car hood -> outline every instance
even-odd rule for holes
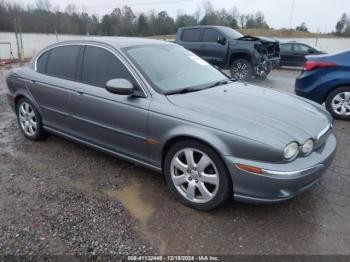
[[[315,139],[332,121],[330,115],[319,105],[312,102],[290,94],[271,89],[259,87],[243,83],[236,82],[222,86],[191,93],[171,95],[168,96],[169,101],[186,112],[181,112],[182,117],[189,121],[194,122],[230,133],[266,143],[280,143],[279,146],[284,145],[292,141],[296,141],[302,144],[311,137]]]

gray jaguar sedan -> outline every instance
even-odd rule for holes
[[[322,107],[308,100],[274,90],[232,81],[224,74],[191,52],[175,44],[155,40],[135,38],[101,37],[54,44],[41,51],[28,65],[14,69],[7,75],[8,99],[17,115],[19,126],[26,138],[36,140],[43,138],[46,132],[53,133],[163,173],[167,184],[174,196],[185,205],[201,210],[211,210],[232,196],[239,201],[259,203],[274,203],[292,198],[315,184],[332,161],[336,148],[336,139],[332,129],[333,118]]]

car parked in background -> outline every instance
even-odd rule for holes
[[[229,69],[232,77],[238,80],[248,80],[252,77],[266,78],[272,69],[279,64],[279,42],[273,39],[267,38],[261,38],[249,36],[244,36],[232,28],[221,26],[194,26],[190,27],[179,28],[176,37],[176,43],[186,48],[199,56],[211,64],[217,66],[222,69]]]
[[[314,55],[325,54],[325,52],[320,51],[315,48],[303,43],[297,43],[299,42],[288,42],[280,43],[280,66],[284,66],[303,67],[306,61],[306,56],[309,55]]]
[[[267,203],[277,202],[292,198],[315,184],[332,161],[336,147],[336,140],[332,128],[332,117],[319,105],[290,94],[268,89],[231,81],[226,75],[199,57],[179,45],[149,39],[108,37],[58,43],[43,50],[26,66],[14,69],[6,76],[9,102],[16,113],[19,125],[25,137],[32,140],[40,139],[48,131],[163,173],[167,184],[176,198],[186,205],[202,210],[213,209],[230,197],[246,202]]]
[[[347,51],[330,55],[306,56],[307,61],[306,62],[302,74],[297,78],[295,86],[295,93],[300,96],[307,98],[321,104],[325,103],[328,111],[337,119],[350,119],[350,51]]]

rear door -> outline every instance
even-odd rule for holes
[[[217,30],[213,28],[205,28],[203,31],[203,35],[200,47],[201,47],[200,52],[200,56],[211,64],[219,66],[225,64],[228,47],[228,41],[225,42],[225,44],[218,43],[218,41],[219,37],[223,37],[223,35]]]
[[[202,34],[202,29],[200,28],[190,28],[186,29],[183,29],[180,37],[181,45],[187,49],[200,56],[201,50],[201,44],[200,42]]]
[[[281,44],[280,47],[280,52],[281,62],[280,62],[282,66],[294,66],[295,64],[295,56],[293,52],[293,44],[288,43],[286,44]]]
[[[66,133],[70,133],[71,120],[70,117],[72,108],[71,105],[70,98],[75,89],[77,83],[75,82],[78,57],[81,46],[79,45],[66,45],[55,47],[43,53],[37,60],[35,64],[36,70],[37,73],[30,79],[27,86],[37,103],[39,104],[42,115],[44,125]]]
[[[302,67],[306,61],[306,59],[305,57],[310,54],[309,51],[310,47],[306,45],[302,44],[295,44],[293,45],[293,49],[295,56],[295,66],[299,66]]]
[[[148,108],[150,99],[133,74],[120,57],[111,49],[105,47],[85,45],[78,79],[80,83],[74,95],[72,95],[73,113],[74,124],[73,125],[75,136],[94,144],[129,157],[135,158],[146,162],[148,158],[147,149],[147,124]],[[134,86],[140,90],[144,97],[136,97],[123,95],[119,95],[108,92],[105,88],[106,82],[116,78],[123,78],[129,80]]]

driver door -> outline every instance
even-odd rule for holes
[[[221,66],[225,64],[228,47],[228,41],[225,41],[225,43],[218,43],[218,40],[220,36],[222,36],[216,29],[212,28],[205,28],[203,34],[203,38],[201,45],[200,56],[204,59],[210,63],[214,65]]]
[[[150,99],[142,89],[135,78],[129,70],[116,54],[115,52],[102,47],[85,45],[80,60],[80,67],[78,70],[78,77],[79,85],[72,96],[73,118],[73,122],[74,136],[93,144],[123,155],[129,157],[144,161],[148,159],[147,142],[147,124],[148,108]],[[124,95],[119,95],[108,92],[105,88],[106,81],[117,78],[121,78],[129,80],[135,87],[140,89],[144,97],[136,97]]]

